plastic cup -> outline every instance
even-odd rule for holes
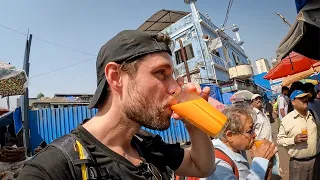
[[[188,92],[183,88],[182,90],[174,95],[171,105],[171,109],[176,113],[195,126],[210,136],[214,138],[218,138],[223,131],[226,125],[227,117],[218,110],[211,105],[197,94],[193,92]]]
[[[305,127],[306,128],[301,128],[301,133],[304,134],[308,134],[307,128]]]
[[[261,146],[263,141],[261,140],[254,140],[254,145],[258,148]]]

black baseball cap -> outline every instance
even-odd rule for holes
[[[105,66],[110,62],[115,62],[119,64],[124,63],[122,62],[133,60],[138,57],[151,53],[156,52],[168,52],[171,56],[172,54],[168,44],[163,41],[159,41],[157,37],[156,39],[157,33],[149,33],[144,31],[136,30],[124,30],[119,33],[102,46],[98,54],[96,63],[97,77],[97,88],[93,97],[90,103],[89,108],[97,108],[100,101],[104,100],[103,96],[106,96],[108,85],[105,77],[104,70]]]

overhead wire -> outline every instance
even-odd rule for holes
[[[222,26],[222,28],[224,28],[228,20],[229,15],[231,8],[233,4],[233,0],[229,0],[229,3],[227,9],[225,18],[224,22]]]
[[[68,65],[69,66],[62,67],[49,71],[39,74],[32,76],[29,78],[33,78],[45,75],[51,73],[58,71],[74,66],[84,63],[91,60],[95,59],[96,58],[92,58],[82,61],[72,64]]]
[[[92,56],[96,56],[96,55],[82,51],[72,48],[66,46],[51,42],[47,40],[45,40],[41,38],[34,36],[33,35],[33,39],[35,39],[49,44],[63,48],[73,51],[84,54]],[[4,25],[0,24],[0,27],[3,27],[4,28],[20,34],[23,35],[27,35],[27,33],[24,33]]]
[[[49,44],[63,48],[80,53],[92,56],[96,56],[96,55],[82,51],[72,48],[62,45],[45,40],[34,36],[33,35],[33,39],[35,39]],[[64,67],[59,68],[52,70],[39,74],[29,77],[32,78],[42,76],[48,74],[65,69],[71,67],[84,63],[91,60],[95,59],[96,58],[92,58],[72,64]],[[10,30],[16,33],[23,35],[27,35],[27,34],[14,29],[4,25],[0,24],[0,27],[2,27],[6,29]]]

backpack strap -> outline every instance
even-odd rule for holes
[[[96,167],[96,164],[90,152],[86,147],[82,145],[81,141],[79,138],[72,134],[67,134],[53,141],[49,146],[53,146],[60,150],[63,153],[67,160],[73,179],[82,180],[88,180],[101,179],[101,174],[98,167]],[[103,173],[107,176],[103,176],[108,178],[107,174]]]
[[[65,135],[61,137],[56,139],[51,143],[47,146],[52,146],[60,150],[67,160],[73,179],[75,179],[80,180],[82,176],[81,171],[81,169],[76,165],[76,161],[79,160],[79,156],[75,149],[76,140],[72,137],[68,135]]]
[[[239,172],[237,167],[234,161],[226,154],[221,150],[217,148],[214,148],[215,153],[215,157],[220,159],[224,161],[229,164],[232,168],[233,172],[237,179],[239,179]]]

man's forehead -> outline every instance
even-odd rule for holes
[[[163,52],[161,53],[153,53],[146,56],[145,56],[141,62],[142,65],[152,69],[155,68],[159,68],[161,67],[166,68],[173,69],[173,65],[172,60],[168,53]]]

